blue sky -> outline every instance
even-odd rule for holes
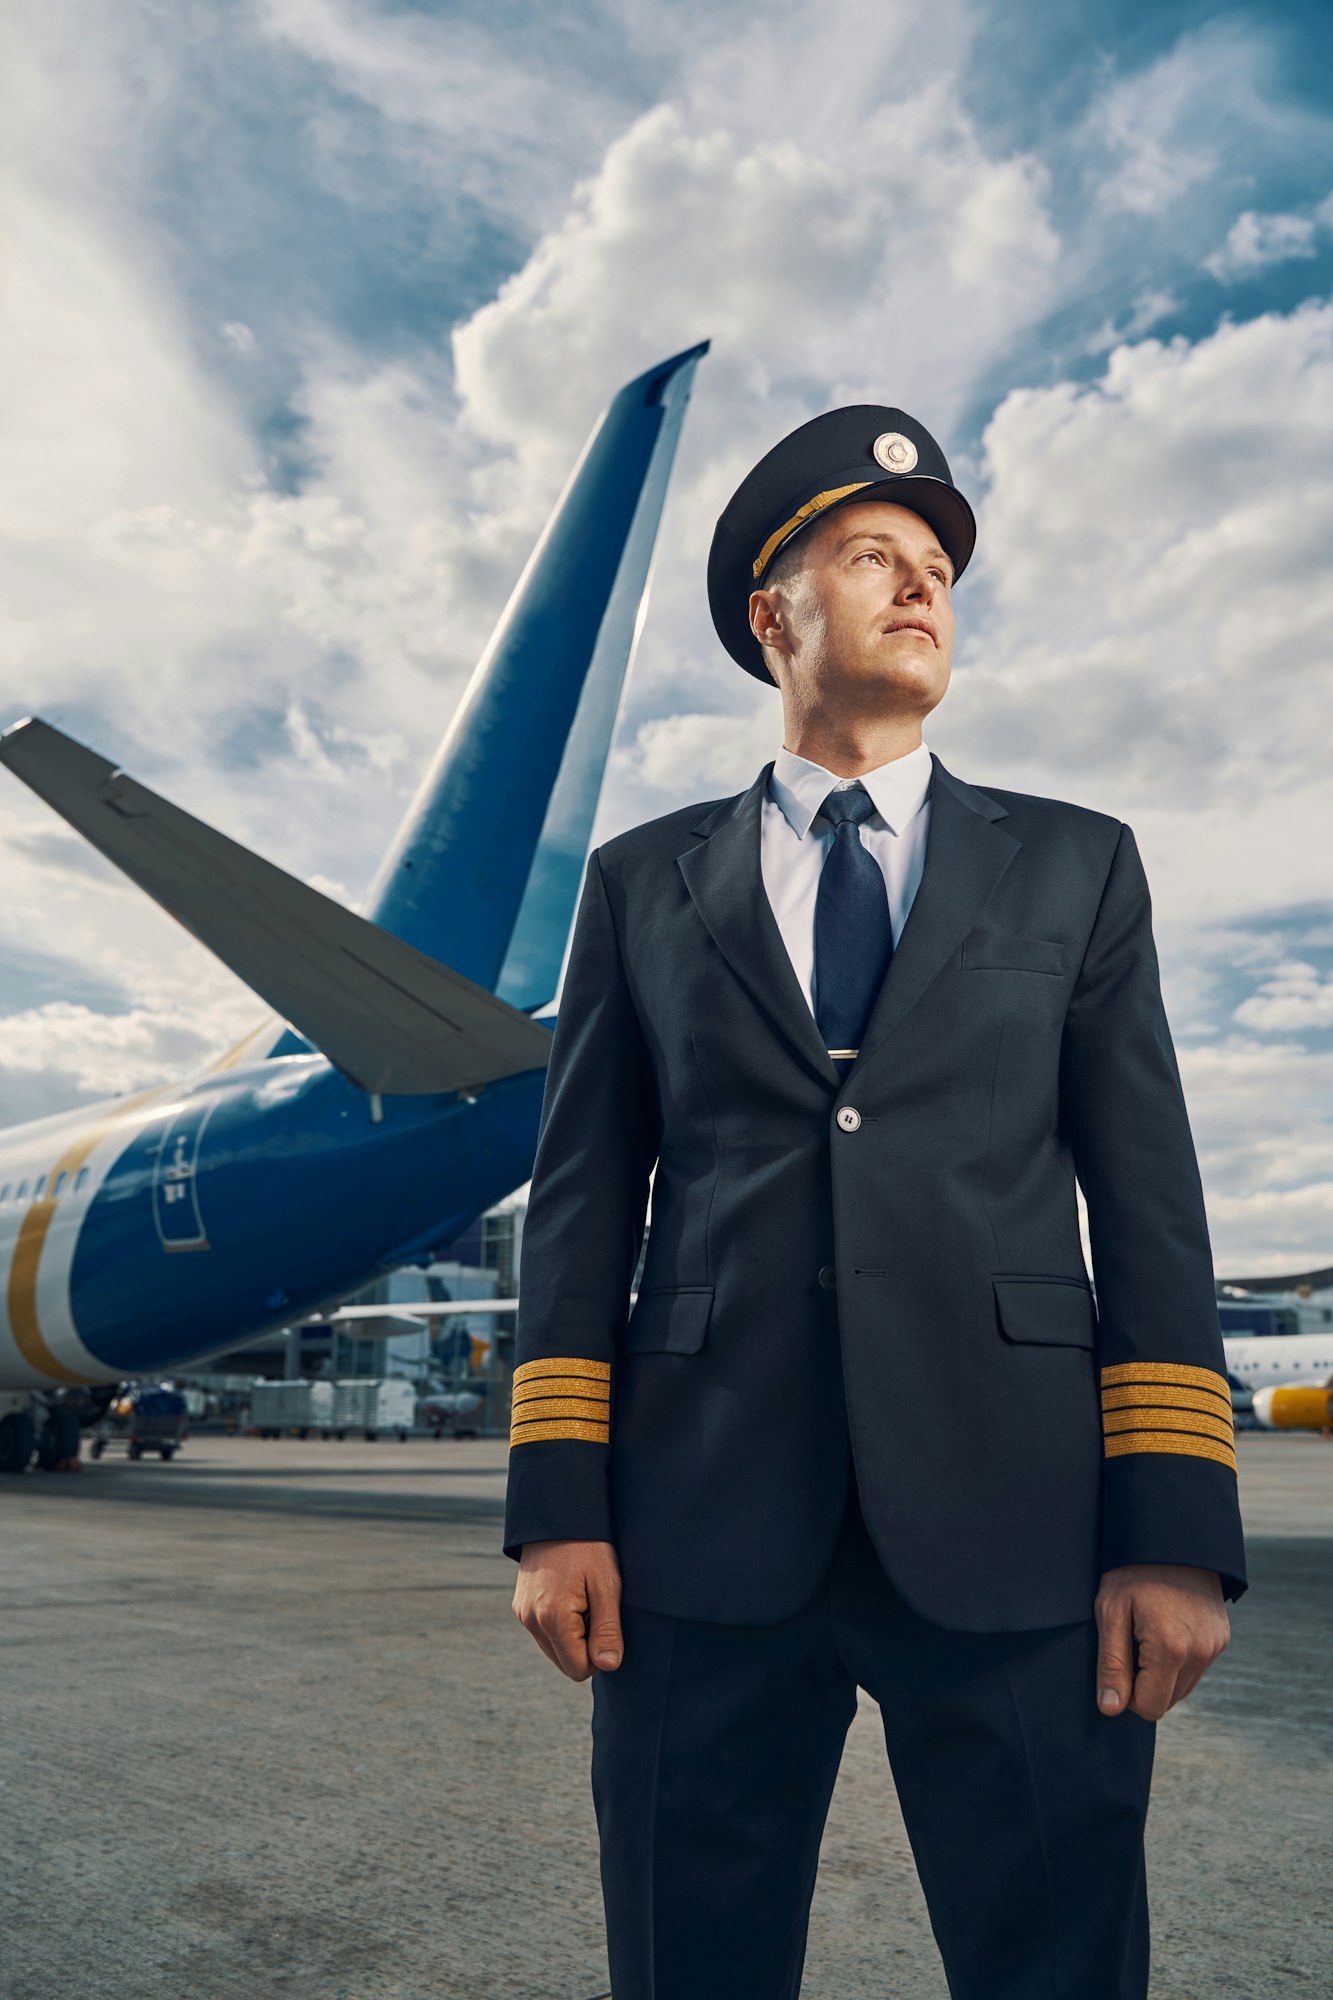
[[[1,307],[0,722],[36,709],[245,841],[351,902],[361,894],[594,416],[621,380],[708,336],[677,465],[648,616],[596,833],[743,786],[781,739],[777,698],[730,665],[708,625],[702,571],[715,515],[745,468],[787,428],[844,400],[901,403],[938,435],[981,521],[977,554],[958,590],[955,676],[925,738],[965,778],[1080,800],[1132,823],[1149,869],[1167,1000],[1199,1146],[1220,1268],[1271,1271],[1333,1261],[1333,861],[1328,794],[1333,601],[1333,17],[1314,6],[786,5],[377,6],[370,0],[71,0],[29,13],[7,52],[4,99],[12,241]],[[0,915],[0,1118],[32,1116],[190,1069],[254,1017],[251,998],[11,783],[0,789],[6,896]]]

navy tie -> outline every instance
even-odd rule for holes
[[[830,792],[820,810],[835,832],[820,874],[815,909],[814,991],[816,1020],[829,1053],[845,1076],[859,1051],[861,1037],[892,956],[893,945],[889,903],[883,874],[876,860],[862,845],[859,828],[875,811],[874,802],[860,784]]]

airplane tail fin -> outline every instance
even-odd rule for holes
[[[620,390],[599,418],[474,672],[438,753],[362,907],[374,923],[524,1011],[548,1006],[556,991],[576,905],[606,759],[643,617],[659,520],[694,370],[709,344],[706,340],[645,372]]]
[[[709,345],[705,340],[624,386],[599,418],[474,673],[439,752],[380,871],[363,917],[346,909],[138,784],[128,774],[38,718],[26,719],[0,734],[0,759],[248,984],[276,1013],[213,1066],[313,1045],[368,1092],[419,1094],[465,1090],[546,1064],[550,1033],[530,1018],[555,996],[574,915],[605,761],[643,617],[658,525],[694,368]]]

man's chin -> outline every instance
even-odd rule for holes
[[[925,707],[933,706],[943,692],[938,679],[936,657],[932,649],[929,659],[924,658],[918,661],[895,654],[871,656],[853,669],[849,677],[853,682],[868,688],[897,690],[908,701],[916,700]]]

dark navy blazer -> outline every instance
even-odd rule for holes
[[[740,797],[677,811],[607,840],[589,859],[554,1036],[523,1242],[505,1548],[564,1537],[615,1542],[627,1602],[670,1615],[740,1624],[780,1621],[809,1598],[832,1554],[853,1463],[865,1519],[887,1573],[918,1612],[960,1630],[1024,1629],[1086,1618],[1103,1569],[1143,1561],[1216,1569],[1230,1597],[1245,1588],[1231,1414],[1200,1176],[1160,989],[1147,882],[1130,826],[1060,799],[972,787],[932,756],[931,814],[922,879],[853,1066],[844,1080],[826,1052],[773,917],[760,874],[760,815],[771,763]],[[1079,1245],[1075,1176],[1087,1200],[1096,1298]],[[628,1308],[655,1162],[648,1247],[637,1305]]]

